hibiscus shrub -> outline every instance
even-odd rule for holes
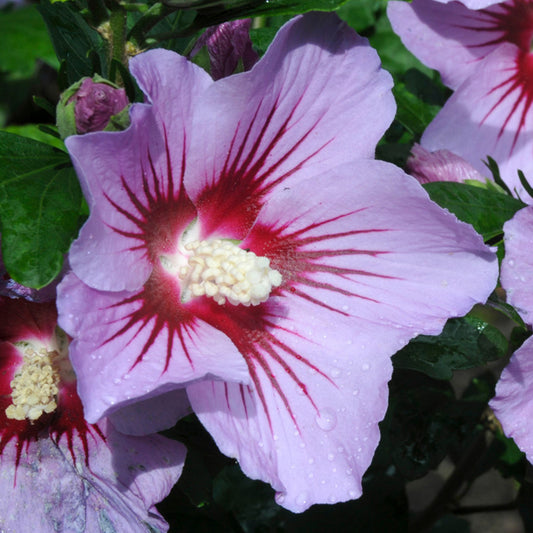
[[[481,518],[489,516],[497,531],[532,530],[530,472],[533,456],[530,261],[533,229],[531,167],[533,4],[528,0],[271,0],[128,2],[0,1],[0,269],[0,451],[0,531],[246,531],[478,531]]]

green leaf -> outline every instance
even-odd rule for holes
[[[80,14],[72,10],[69,5],[62,3],[50,4],[44,1],[37,7],[48,28],[57,56],[64,65],[67,86],[86,76],[91,76],[96,72],[106,77],[107,62],[105,49],[103,41],[99,34],[88,25]]]
[[[0,220],[2,235],[2,254],[7,271],[13,279],[29,287],[40,288],[51,282],[61,270],[65,254],[77,233],[81,198],[81,192],[75,172],[66,153],[49,145],[10,133],[0,132]]]
[[[525,207],[524,203],[510,196],[501,193],[491,188],[485,188],[468,184],[452,182],[434,182],[423,185],[433,201],[455,214],[459,219],[472,225],[483,237],[485,241],[489,241],[497,237],[501,237],[503,232],[503,226],[506,221],[512,218],[517,211]]]
[[[256,0],[252,1],[246,0],[234,0],[226,3],[221,0],[208,1],[198,0],[169,0],[164,4],[179,9],[195,9],[199,12],[193,26],[198,29],[221,23],[228,20],[261,16],[288,15],[295,15],[311,11],[332,11],[344,4],[346,0]]]
[[[39,125],[31,124],[26,124],[24,125],[11,125],[1,129],[3,131],[25,137],[48,144],[64,151],[67,151],[63,141],[57,137],[43,131]]]
[[[349,25],[359,33],[369,29],[376,24],[376,21],[378,17],[378,12],[385,9],[386,5],[385,0],[349,0],[339,8],[338,13],[339,17],[346,21]]]
[[[439,336],[419,336],[412,341],[408,345],[393,356],[393,361],[395,368],[417,370],[437,379],[450,379],[454,370],[473,368],[502,357],[507,350],[508,342],[504,335],[495,327],[475,317],[451,318]]]
[[[419,138],[427,126],[440,110],[439,106],[427,104],[407,89],[405,83],[396,83],[393,89],[393,93],[398,107],[396,118],[407,130]]]
[[[15,76],[18,78],[31,76],[35,70],[37,60],[42,60],[57,68],[58,64],[45,24],[34,6],[30,6],[10,11],[0,11],[0,34],[2,38],[2,52],[0,56],[0,70],[9,72],[11,77]]]

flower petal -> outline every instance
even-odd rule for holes
[[[59,325],[74,338],[70,345],[70,357],[78,379],[78,392],[84,405],[86,419],[93,423],[110,413],[135,401],[148,399],[180,387],[207,374],[231,381],[247,382],[249,378],[245,362],[233,344],[224,334],[180,308],[174,300],[172,291],[165,292],[165,286],[156,284],[156,294],[149,294],[150,283],[139,292],[103,292],[92,289],[84,284],[74,274],[69,274],[58,287]],[[183,406],[180,402],[167,406],[169,413],[150,422],[160,424],[157,429],[168,427],[167,421],[174,417],[174,422],[183,412]]]
[[[188,224],[195,211],[182,193],[181,186],[188,141],[186,131],[190,126],[190,116],[195,100],[212,81],[207,74],[181,56],[165,50],[155,50],[132,58],[131,69],[153,105],[139,104],[133,106],[131,112],[131,126],[125,132],[105,132],[69,137],[66,142],[92,213],[71,248],[69,259],[74,272],[92,288],[115,291],[139,289],[148,278],[158,252],[177,236],[180,219],[176,211],[184,211],[182,224]],[[167,226],[170,235],[158,233],[158,227],[164,218],[169,219]]]
[[[526,177],[533,176],[533,157],[530,140],[533,134],[533,115],[531,108],[533,97],[528,86],[522,84],[522,72],[519,63],[520,54],[517,47],[508,43],[502,45],[479,64],[472,76],[453,94],[422,136],[421,145],[431,151],[447,149],[464,158],[481,173],[486,173],[486,167],[483,162],[489,155],[498,163],[501,176],[511,190],[528,203],[532,201],[521,185],[516,170],[521,169]]]
[[[533,287],[531,283],[531,275],[533,271],[533,257],[531,253],[533,246],[533,207],[526,207],[516,213],[514,217],[505,223],[504,228],[506,253],[502,262],[501,275],[501,283],[507,294],[508,301],[517,309],[528,324],[533,325]]]
[[[199,148],[193,152],[185,177],[186,189],[198,209],[204,238],[213,235],[242,239],[252,224],[265,194],[275,186],[289,184],[293,176],[311,171],[317,174],[333,166],[356,157],[372,157],[377,143],[394,117],[395,107],[391,92],[392,81],[390,75],[381,69],[378,56],[365,39],[358,36],[333,14],[311,13],[292,20],[282,27],[267,52],[251,71],[217,81],[203,95],[202,103],[196,108],[193,144]]]
[[[455,2],[447,3],[430,0],[414,0],[410,3],[399,1],[392,1],[388,4],[387,13],[394,31],[399,35],[404,45],[427,66],[441,72],[442,81],[454,90],[470,76],[480,60],[498,46],[499,42],[495,42],[504,32],[491,29],[492,18],[489,14],[491,10],[476,12],[465,7],[466,2]],[[497,12],[502,8],[495,6],[492,10]]]
[[[144,400],[137,401],[112,413],[109,417],[115,428],[122,433],[130,435],[146,435],[167,429],[173,427],[177,420],[191,413],[192,410],[184,389],[178,389]]]
[[[71,445],[79,458],[84,456],[83,444],[77,438],[70,444],[65,437],[56,442],[44,436],[29,443],[22,452],[19,464],[15,467],[16,443],[9,443],[0,457],[0,466],[2,473],[0,480],[0,528],[4,531],[127,531],[143,533],[150,527],[157,531],[166,531],[168,526],[155,508],[155,504],[166,496],[181,474],[185,453],[184,448],[181,444],[157,435],[142,438],[119,435],[107,422],[101,425],[107,441],[91,435],[88,440],[90,460],[88,464],[82,461],[72,462]]]
[[[530,338],[514,353],[509,363],[504,369],[496,386],[496,395],[489,403],[501,424],[506,435],[512,438],[520,449],[525,452],[529,461],[533,463],[533,434],[531,423],[533,416],[533,339]]]
[[[304,178],[272,193],[242,246],[270,259],[271,265],[283,274],[283,283],[254,315],[255,321],[245,321],[237,311],[228,310],[224,322],[214,315],[206,315],[206,320],[227,333],[245,357],[254,384],[249,386],[209,382],[196,383],[187,388],[192,407],[224,453],[238,458],[245,473],[269,482],[280,492],[278,503],[298,513],[315,503],[332,503],[360,496],[362,475],[369,465],[379,438],[378,424],[387,407],[387,384],[392,370],[390,356],[418,334],[439,334],[447,318],[467,313],[475,302],[485,301],[497,282],[497,259],[472,228],[431,202],[417,182],[392,165],[374,161],[357,161],[308,180]],[[311,206],[302,192],[312,184],[314,202]]]

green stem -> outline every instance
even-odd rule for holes
[[[110,59],[118,61],[124,65],[126,65],[126,55],[125,53],[127,21],[126,19],[127,15],[125,10],[118,3],[113,6],[110,17],[111,41]]]

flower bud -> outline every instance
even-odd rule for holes
[[[258,60],[258,55],[253,49],[249,34],[251,23],[251,19],[240,20],[225,22],[219,25],[210,27],[201,35],[190,54],[191,58],[198,54],[205,45],[209,56],[212,77],[215,80],[228,76],[234,73],[241,63],[241,70],[249,71]]]
[[[124,129],[128,124],[127,110],[124,117],[121,113],[129,104],[125,91],[112,83],[98,76],[94,78],[84,78],[67,89],[62,95],[57,108],[57,125],[62,138],[66,138],[71,135],[106,130]],[[110,119],[118,114],[117,121]]]

